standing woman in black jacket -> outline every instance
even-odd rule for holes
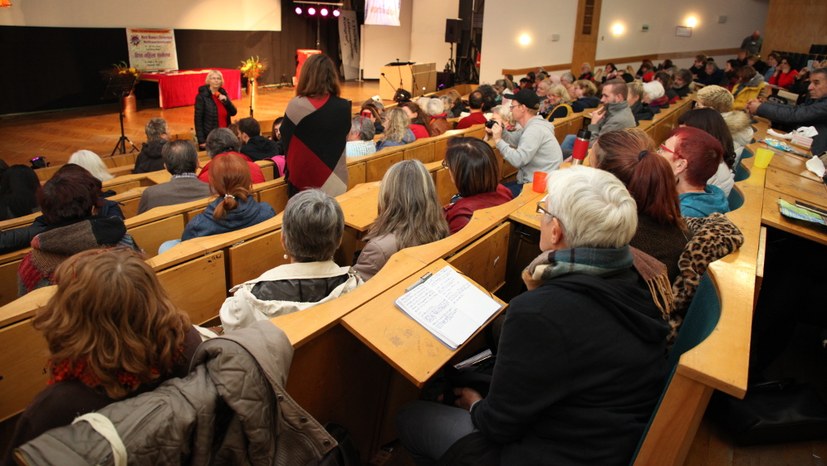
[[[204,149],[207,136],[213,129],[228,127],[231,121],[231,117],[237,115],[237,110],[231,101],[226,91],[223,87],[224,80],[221,71],[211,70],[207,75],[205,85],[199,87],[195,101],[194,124],[200,151]]]

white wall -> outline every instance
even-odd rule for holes
[[[501,70],[505,68],[523,68],[566,63],[571,61],[573,49],[577,7],[577,0],[488,0],[485,4],[482,45],[480,82],[492,83],[501,77]],[[532,39],[531,45],[523,46],[518,43],[518,37],[522,34],[528,34]],[[559,34],[559,41],[553,42],[550,37],[554,34]]]
[[[107,28],[132,27],[251,31],[281,31],[281,0],[241,0],[228,2],[221,0],[142,0],[138,1],[108,0],[15,0],[12,7],[0,9],[0,25],[11,26],[68,27],[94,27]]]
[[[446,19],[458,19],[459,0],[416,0],[413,4],[411,36],[411,60],[420,63],[435,63],[437,71],[442,71],[451,56],[450,45],[444,41]]]
[[[693,0],[689,2],[680,2],[649,0],[603,0],[596,59],[610,59],[616,57],[643,55],[650,53],[687,51],[691,52],[709,49],[738,48],[743,38],[756,29],[762,29],[766,19],[769,0]],[[685,25],[684,18],[694,15],[700,23],[692,29],[692,37],[679,37],[675,35],[676,27]],[[626,32],[620,36],[612,36],[609,29],[616,21],[626,25]],[[726,16],[726,22],[722,24],[717,23],[719,16]],[[650,27],[648,32],[640,31],[644,23]]]
[[[412,0],[401,0],[400,26],[385,26],[367,25],[363,26],[361,41],[361,55],[362,67],[365,79],[380,79],[380,68],[389,62],[397,60],[404,61],[411,61],[411,36]]]

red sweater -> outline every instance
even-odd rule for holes
[[[497,206],[512,200],[512,194],[510,190],[501,184],[499,184],[495,192],[482,193],[465,198],[461,198],[454,203],[444,206],[444,213],[450,229],[450,233],[454,234],[468,224],[472,216],[474,211],[481,209]]]
[[[221,157],[230,154],[236,155],[242,157],[246,161],[251,173],[252,183],[261,183],[265,181],[263,173],[260,167],[256,164],[246,155],[236,152],[226,152],[215,156],[214,158]],[[211,165],[211,160],[202,169],[197,178],[205,183],[209,183],[209,169]]]
[[[768,83],[774,85],[784,88],[790,88],[794,83],[796,77],[798,73],[796,70],[792,70],[788,73],[779,72],[772,75]]]
[[[487,121],[484,115],[481,111],[478,112],[472,111],[469,116],[463,118],[457,123],[456,129],[463,129],[468,128],[474,125],[483,124]]]

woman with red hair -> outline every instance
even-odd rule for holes
[[[667,139],[658,149],[658,153],[668,161],[676,178],[679,195],[681,212],[684,217],[706,217],[716,212],[725,213],[729,211],[729,207],[726,195],[720,188],[706,183],[714,175],[723,159],[723,149],[721,143],[707,132],[693,127],[680,127],[672,131]]]
[[[257,202],[252,195],[252,184],[250,171],[245,160],[239,156],[234,154],[227,155],[213,159],[209,177],[211,191],[217,195],[216,199],[208,205],[204,212],[193,218],[186,226],[182,236],[182,241],[203,236],[208,236],[233,231],[255,225],[275,216],[275,211],[269,204]]]
[[[639,129],[629,129],[622,131],[614,131],[601,135],[592,148],[593,162],[597,168],[610,172],[623,182],[636,202],[638,215],[638,228],[630,244],[664,263],[667,267],[670,282],[674,281],[679,272],[678,260],[687,242],[692,235],[682,217],[675,179],[670,165],[664,158],[657,155],[654,142],[645,132]]]

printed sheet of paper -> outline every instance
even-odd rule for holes
[[[451,267],[445,267],[421,284],[396,300],[396,305],[452,349],[456,348],[463,343],[502,306]]]

